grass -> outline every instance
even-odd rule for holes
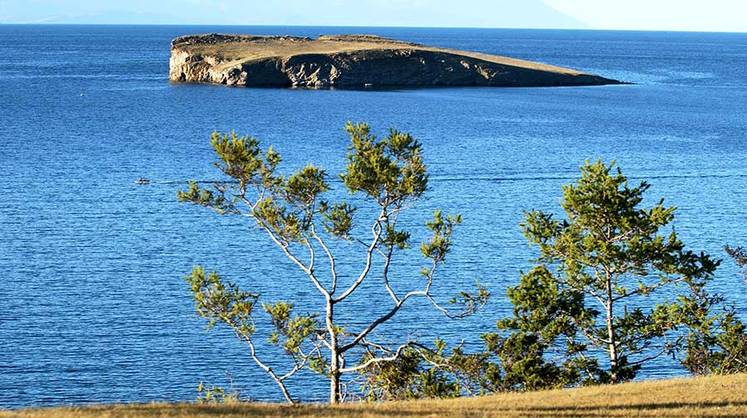
[[[639,382],[613,386],[600,386],[575,389],[520,393],[501,394],[474,398],[381,403],[376,404],[360,403],[335,406],[307,405],[292,407],[282,405],[253,403],[225,405],[164,404],[107,405],[86,407],[35,409],[0,412],[2,418],[38,417],[43,418],[136,417],[343,417],[362,418],[409,417],[561,417],[565,416],[606,417],[690,417],[694,416],[725,417],[747,417],[747,374],[726,376],[718,376]]]

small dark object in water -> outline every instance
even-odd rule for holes
[[[150,180],[146,178],[143,177],[136,179],[135,183],[141,185],[146,185],[150,183]]]

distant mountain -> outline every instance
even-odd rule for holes
[[[359,0],[352,2],[341,0],[268,0],[253,2],[238,0],[207,1],[203,0],[184,1],[178,0],[113,2],[86,0],[77,1],[74,8],[53,0],[38,0],[32,3],[10,3],[0,2],[0,23],[138,24],[275,25],[366,26],[490,27],[531,28],[582,28],[587,26],[577,20],[554,9],[540,0],[459,0]]]

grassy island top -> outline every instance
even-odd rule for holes
[[[228,66],[235,62],[243,62],[267,58],[284,58],[302,55],[327,55],[365,51],[383,50],[396,51],[427,51],[462,56],[508,66],[571,75],[581,75],[585,73],[571,69],[535,62],[482,53],[435,47],[385,38],[374,35],[322,35],[315,39],[306,37],[284,36],[268,36],[213,34],[191,35],[176,38],[172,43],[172,49],[182,50],[192,55],[212,56],[220,59],[222,63]]]

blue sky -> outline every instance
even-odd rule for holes
[[[144,24],[216,24],[275,25],[395,26],[565,28],[724,31],[747,32],[747,1],[743,0],[463,0],[153,0],[0,0],[0,23],[121,23]]]

